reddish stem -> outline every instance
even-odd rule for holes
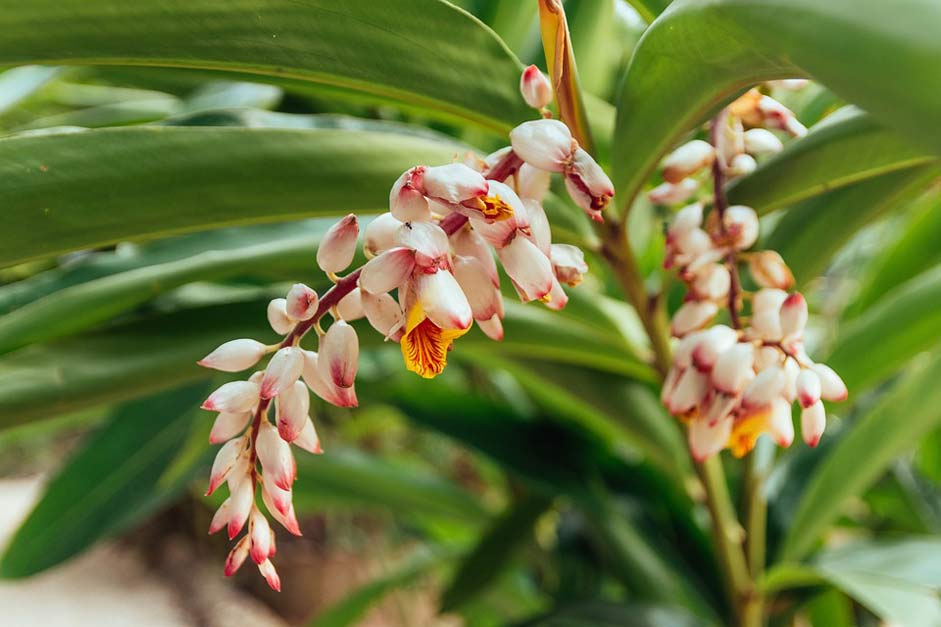
[[[711,122],[710,131],[710,140],[717,153],[712,165],[714,201],[714,205],[717,215],[720,232],[725,240],[727,234],[724,222],[724,216],[728,206],[728,202],[725,191],[725,174],[721,156],[718,150],[718,139],[721,126],[725,121],[727,112],[724,108]],[[726,262],[730,275],[731,280],[728,297],[728,303],[731,322],[734,329],[741,329],[741,324],[739,313],[739,296],[741,289],[737,260],[734,249],[731,249],[726,258]]]
[[[511,149],[505,156],[486,173],[486,178],[492,180],[503,181],[510,176],[514,175],[523,164],[523,160]]]

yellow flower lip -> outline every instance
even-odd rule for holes
[[[433,378],[443,371],[447,363],[447,354],[452,345],[454,340],[466,333],[468,329],[442,329],[432,322],[426,315],[420,304],[416,302],[408,313],[405,332],[400,342],[403,355],[407,369],[425,378]]]

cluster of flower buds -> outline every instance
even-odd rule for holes
[[[542,205],[553,172],[562,173],[573,199],[596,221],[614,193],[612,183],[593,159],[578,145],[564,123],[545,118],[521,124],[509,134],[512,145],[484,158],[472,156],[448,165],[410,167],[391,188],[388,211],[369,222],[363,234],[363,250],[368,262],[340,278],[353,262],[359,238],[359,222],[351,213],[328,230],[316,254],[317,263],[334,285],[321,295],[305,285],[295,284],[284,298],[272,299],[266,311],[271,328],[284,339],[270,346],[249,338],[226,342],[198,363],[203,366],[231,373],[251,369],[269,354],[267,365],[244,380],[226,383],[212,394],[201,407],[218,413],[209,441],[223,444],[212,468],[208,494],[227,482],[229,495],[212,520],[210,533],[226,528],[232,540],[248,525],[248,529],[229,554],[224,573],[232,575],[250,555],[272,588],[280,589],[279,577],[269,559],[275,552],[274,533],[255,501],[257,487],[271,516],[293,534],[300,534],[291,492],[296,470],[291,444],[314,453],[322,453],[311,415],[310,391],[326,402],[346,408],[357,405],[355,383],[359,349],[357,333],[349,323],[362,317],[388,341],[399,342],[407,369],[429,379],[442,372],[454,342],[475,323],[493,340],[502,340],[504,309],[496,256],[522,302],[537,301],[558,310],[569,300],[561,285],[577,286],[587,269],[581,249],[552,242],[549,222]],[[529,67],[521,78],[521,90],[528,103],[544,112],[552,90],[540,72]],[[318,337],[318,351],[305,350],[300,343],[311,328]],[[334,319],[324,331],[326,313]]]
[[[702,173],[706,172],[717,162],[726,178],[744,175],[754,171],[757,166],[756,157],[776,153],[784,147],[781,139],[771,131],[782,131],[790,136],[799,137],[808,131],[792,112],[779,102],[753,88],[731,104],[719,128],[715,129],[715,138],[712,143],[697,139],[682,145],[666,157],[662,165],[663,183],[648,192],[649,199],[655,204],[670,205],[685,203],[699,192],[703,179]]]
[[[671,414],[688,422],[689,445],[694,458],[701,461],[727,447],[738,457],[750,452],[760,434],[769,433],[782,448],[790,445],[794,437],[791,407],[796,400],[802,406],[801,429],[804,442],[815,447],[825,429],[826,415],[822,401],[841,401],[847,397],[847,389],[840,377],[827,365],[814,363],[804,349],[804,330],[808,317],[807,302],[799,292],[787,293],[794,285],[793,275],[779,254],[773,251],[748,251],[759,238],[759,221],[754,209],[744,206],[725,206],[725,196],[718,190],[714,208],[704,220],[704,204],[697,202],[680,209],[666,230],[666,267],[674,267],[688,288],[685,303],[674,313],[670,331],[678,339],[671,368],[664,383],[661,399]],[[747,262],[750,276],[760,289],[752,294],[744,294],[739,283],[739,262]],[[731,325],[710,325],[722,309],[728,309]],[[744,299],[750,303],[749,317],[744,325],[739,312]],[[725,170],[713,169],[719,179],[715,189],[721,190]],[[720,114],[716,123],[723,124],[725,118]],[[706,158],[718,158],[715,151]]]

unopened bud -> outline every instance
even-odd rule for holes
[[[826,412],[822,402],[818,400],[817,402],[804,408],[801,415],[801,424],[802,436],[806,444],[812,447],[816,447],[826,427]]]
[[[260,390],[258,384],[248,381],[232,381],[224,384],[214,391],[201,406],[204,409],[212,411],[238,413],[251,411],[258,402]]]
[[[699,270],[691,284],[692,292],[699,298],[707,300],[718,300],[724,298],[729,292],[731,285],[731,277],[727,267],[722,264],[714,263],[705,266]]]
[[[758,165],[756,160],[750,154],[742,153],[732,158],[729,163],[725,173],[732,177],[743,176],[751,173],[756,170]]]
[[[249,554],[250,540],[248,536],[245,536],[232,548],[227,557],[224,568],[224,575],[227,577],[234,575],[242,565]]]
[[[394,184],[390,192],[390,209],[391,215],[401,222],[420,221],[426,221],[431,219],[431,212],[428,201],[425,196],[423,179],[426,166],[416,166],[402,174]]]
[[[796,388],[797,398],[802,407],[806,408],[818,402],[821,397],[821,383],[819,377],[813,370],[807,369],[802,369],[796,379]]]
[[[209,440],[210,444],[218,444],[227,441],[241,433],[247,424],[251,416],[251,412],[239,412],[233,413],[227,412],[223,412],[217,416],[210,433]]]
[[[279,576],[270,560],[266,560],[258,565],[259,570],[272,590],[280,592],[281,588],[281,584]]]
[[[576,286],[582,282],[584,274],[588,272],[588,266],[584,259],[584,254],[582,250],[575,246],[564,244],[552,244],[550,250],[550,257],[555,275],[558,281],[570,286]]]
[[[757,284],[766,288],[775,288],[779,290],[787,290],[794,286],[795,280],[793,275],[781,256],[775,251],[768,250],[756,252],[749,256],[748,261],[750,273]]]
[[[354,383],[358,365],[359,344],[357,335],[353,327],[342,320],[336,320],[320,340],[319,365],[321,376],[326,380],[331,381],[340,388],[350,388]]]
[[[245,438],[240,438],[231,440],[221,447],[214,460],[210,475],[210,480],[206,495],[210,495],[224,482],[239,458],[245,448]]]
[[[702,328],[718,313],[718,305],[710,301],[688,301],[681,306],[675,313],[671,322],[671,331],[674,336],[681,337],[692,331]]]
[[[462,163],[453,163],[444,165],[426,168],[424,175],[424,186],[426,196],[441,201],[457,204],[476,198],[486,196],[489,190],[489,186],[485,178],[478,172]]]
[[[795,292],[788,296],[782,305],[780,311],[781,326],[782,336],[786,339],[800,338],[802,335],[808,319],[808,311],[806,301],[801,293]]]
[[[269,302],[267,309],[267,319],[272,329],[277,333],[281,335],[286,335],[293,329],[295,321],[290,318],[287,313],[286,306],[287,301],[283,298],[276,298]]]
[[[738,333],[733,329],[725,325],[717,325],[702,332],[697,341],[691,353],[692,362],[696,368],[703,372],[710,372],[719,356],[735,345],[738,339]]]
[[[759,223],[757,215],[754,209],[741,205],[735,205],[727,208],[723,216],[725,230],[733,246],[738,250],[743,250],[751,247],[757,240],[759,232]]]
[[[534,65],[530,65],[522,72],[520,83],[520,91],[526,103],[531,107],[535,109],[541,109],[547,106],[551,101],[553,96],[551,83],[547,77]]]
[[[686,178],[675,184],[665,182],[649,191],[648,198],[653,204],[669,205],[678,204],[686,201],[693,196],[700,186],[700,182],[692,178]]]
[[[227,372],[237,372],[251,367],[257,363],[266,352],[266,346],[260,342],[252,339],[237,339],[224,343],[197,363],[201,366]]]
[[[293,285],[287,295],[286,302],[286,312],[288,316],[296,320],[307,320],[313,317],[317,310],[319,299],[317,293],[309,287],[303,284],[298,283]]]
[[[331,227],[325,235],[317,251],[316,257],[318,265],[323,271],[329,274],[335,274],[344,270],[350,265],[355,254],[359,230],[358,222],[355,214],[348,214]]]
[[[845,400],[848,396],[848,391],[846,385],[838,374],[831,368],[824,364],[819,363],[811,365],[812,370],[818,375],[821,386],[821,397],[826,400],[839,402]]]
[[[668,155],[663,162],[663,177],[665,181],[675,184],[705,168],[711,166],[715,159],[715,148],[707,142],[702,140],[693,140],[681,146]]]
[[[364,234],[364,252],[369,259],[397,245],[397,241],[396,234],[402,223],[390,213],[384,213],[371,220],[366,226]]]
[[[695,461],[701,463],[724,448],[728,442],[731,435],[733,423],[732,418],[729,417],[712,422],[704,418],[697,418],[690,421],[688,432],[688,440],[691,453]]]
[[[323,450],[320,443],[319,437],[316,431],[312,420],[308,417],[305,422],[304,426],[299,435],[292,443],[302,449],[314,454],[322,454]]]
[[[613,196],[615,191],[611,180],[593,158],[583,148],[577,148],[574,153],[571,165],[565,169],[565,180],[566,188],[575,203],[584,210],[589,217],[598,222],[603,222],[602,212]]]
[[[772,401],[770,414],[768,420],[769,429],[773,438],[778,445],[785,448],[790,446],[794,438],[794,429],[791,410],[791,404],[782,398],[778,398]]]
[[[254,497],[254,484],[250,481],[242,481],[230,496],[230,514],[227,529],[228,539],[233,539],[243,528],[253,505]]]
[[[539,169],[551,172],[562,172],[570,161],[573,150],[573,140],[570,130],[563,122],[553,119],[542,119],[525,122],[519,125],[510,132],[510,138],[513,150],[522,160]]]
[[[300,378],[304,365],[302,352],[300,348],[289,346],[277,351],[270,361],[265,371],[260,388],[261,399],[269,399],[278,395],[281,391],[290,386]]]
[[[337,313],[340,319],[348,321],[353,321],[361,318],[365,315],[362,303],[362,294],[360,288],[356,288],[340,300],[337,306]]]
[[[389,293],[373,294],[362,291],[361,296],[363,308],[367,319],[372,327],[386,338],[397,338],[397,333],[403,328],[405,321],[405,316],[398,302]]]
[[[262,421],[256,441],[257,454],[264,473],[268,474],[275,485],[284,490],[289,490],[296,477],[296,465],[289,444],[281,438],[276,428],[266,421]]]
[[[745,387],[754,377],[753,367],[754,357],[754,347],[748,343],[737,343],[718,357],[712,370],[711,379],[714,386],[720,391],[726,394],[735,395],[743,391]]]
[[[773,154],[779,152],[783,149],[783,144],[780,139],[768,130],[761,128],[754,128],[744,132],[745,150],[752,155],[760,155]]]
[[[301,381],[295,381],[293,385],[285,388],[279,395],[277,401],[277,425],[280,436],[287,442],[292,442],[298,438],[308,418],[310,399],[307,386]]]
[[[767,408],[775,398],[781,397],[786,384],[786,376],[784,370],[778,365],[774,364],[762,369],[746,388],[743,394],[743,407],[748,410]]]

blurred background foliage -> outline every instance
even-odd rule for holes
[[[503,144],[507,129],[530,116],[516,91],[521,64],[544,64],[535,0],[409,1],[159,0],[128,4],[117,0],[0,0],[0,208],[0,471],[11,476],[51,472],[45,492],[0,559],[0,575],[18,579],[50,568],[108,537],[133,535],[155,520],[173,520],[199,554],[221,561],[226,546],[202,534],[214,503],[201,496],[208,463],[210,414],[195,409],[202,394],[224,380],[196,367],[195,360],[229,337],[275,338],[263,321],[266,302],[297,280],[321,289],[313,253],[333,215],[383,212],[391,182],[413,163],[444,163],[469,150],[485,153]],[[630,239],[650,288],[665,288],[674,307],[680,295],[661,271],[663,210],[636,193],[657,181],[651,173],[662,153],[750,83],[805,75],[818,79],[801,92],[773,91],[813,131],[730,187],[730,198],[762,213],[765,241],[790,263],[813,309],[812,351],[844,376],[851,393],[817,449],[759,447],[768,511],[768,571],[758,585],[771,596],[775,625],[928,625],[941,623],[941,351],[941,186],[939,182],[939,6],[935,1],[680,0],[650,28],[669,0],[568,0],[565,4],[598,156],[615,178],[620,208],[630,207]],[[503,343],[492,343],[476,331],[463,340],[447,373],[430,383],[403,371],[397,350],[367,332],[358,410],[315,406],[326,455],[301,459],[295,499],[306,538],[281,544],[288,600],[263,597],[293,622],[318,627],[355,625],[386,597],[423,582],[434,606],[472,626],[723,625],[728,616],[702,498],[679,425],[661,409],[644,331],[597,256],[595,235],[561,193],[548,202],[554,238],[585,247],[593,272],[561,313],[510,304]],[[310,590],[318,557],[332,546],[378,560],[373,579],[326,608]],[[737,466],[726,463],[735,497],[743,499]],[[234,583],[261,595],[251,577]]]

